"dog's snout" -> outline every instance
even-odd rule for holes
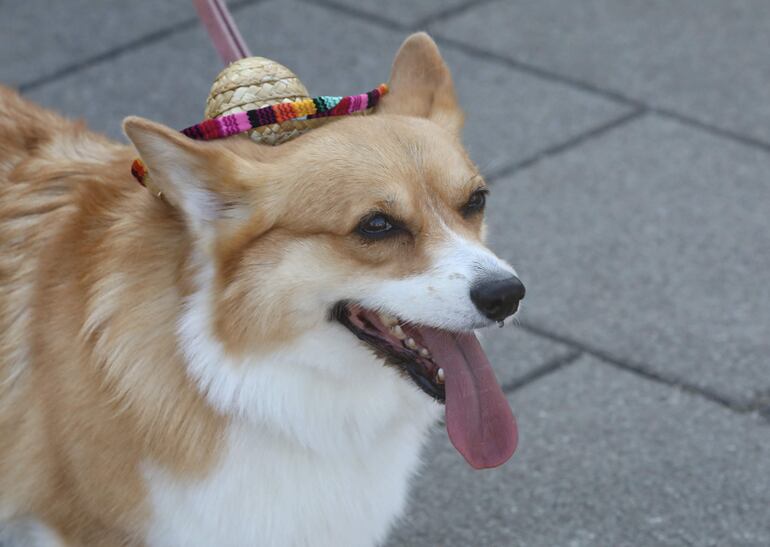
[[[471,288],[470,294],[472,302],[485,317],[497,321],[501,321],[513,314],[517,311],[519,303],[525,296],[525,288],[522,282],[515,276],[504,278],[478,282]]]

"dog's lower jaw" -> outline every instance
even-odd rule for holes
[[[256,359],[235,361],[228,356],[206,328],[205,298],[193,296],[178,332],[187,359],[188,371],[212,406],[230,418],[221,457],[205,477],[193,479],[176,476],[146,461],[143,469],[153,512],[146,543],[165,546],[226,545],[375,545],[382,542],[391,524],[403,512],[409,479],[414,474],[429,426],[439,417],[442,407],[416,388],[411,381],[383,363],[338,323],[325,323],[301,336],[285,349]]]

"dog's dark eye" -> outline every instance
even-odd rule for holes
[[[374,213],[364,218],[359,224],[358,229],[359,234],[370,239],[375,239],[385,237],[397,231],[398,228],[395,224],[387,215],[380,213]]]
[[[486,202],[486,197],[488,193],[488,189],[482,188],[474,192],[461,210],[463,216],[467,217],[484,210]]]

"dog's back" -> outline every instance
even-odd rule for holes
[[[37,154],[41,148],[50,145],[50,135],[56,134],[45,127],[67,125],[63,120],[22,99],[13,91],[0,87],[0,520],[18,512],[31,501],[32,492],[24,486],[24,478],[31,471],[40,471],[33,463],[41,458],[42,439],[34,437],[43,429],[31,423],[42,419],[29,393],[30,371],[28,360],[29,343],[27,336],[39,253],[52,232],[48,227],[55,223],[70,202],[70,192],[46,181]]]
[[[115,148],[105,140],[85,130],[81,124],[70,122],[21,98],[16,92],[0,86],[0,520],[22,512],[35,502],[37,486],[51,467],[46,461],[49,451],[43,434],[45,427],[39,399],[31,388],[33,370],[30,365],[30,326],[41,257],[60,227],[74,210],[75,193],[79,178],[74,175],[82,164],[100,160],[93,154]]]

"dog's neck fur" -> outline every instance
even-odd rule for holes
[[[225,415],[257,425],[278,429],[289,436],[288,440],[319,454],[333,456],[352,447],[362,451],[371,450],[383,433],[408,421],[422,422],[420,416],[426,416],[429,421],[435,417],[434,404],[411,383],[403,381],[396,369],[386,366],[336,321],[323,320],[281,349],[254,356],[236,357],[229,355],[212,333],[210,321],[213,316],[211,308],[213,273],[210,266],[200,266],[196,291],[188,297],[178,329],[180,345],[184,353],[189,373],[212,406]]]
[[[149,542],[165,545],[241,545],[372,545],[381,542],[394,519],[403,511],[408,481],[417,466],[419,453],[429,425],[437,419],[440,407],[376,358],[341,326],[325,320],[285,348],[256,357],[230,357],[210,330],[212,270],[201,267],[197,290],[188,297],[178,330],[189,373],[211,405],[230,419],[221,460],[204,480],[182,480],[149,463],[145,467],[145,476],[150,487],[154,515]],[[338,522],[332,530],[326,524]],[[347,519],[334,518],[343,513]]]

